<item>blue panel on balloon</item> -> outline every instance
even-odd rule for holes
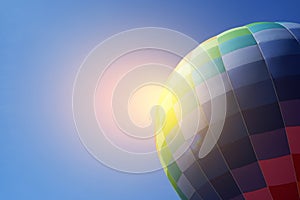
[[[234,91],[236,95],[237,100],[241,109],[242,110],[249,109],[272,103],[277,102],[277,98],[274,89],[273,85],[271,80],[267,80],[247,86],[237,89]]]
[[[300,126],[300,99],[296,100],[294,100],[282,102],[280,103],[281,107],[281,109],[285,123],[286,126]]]
[[[276,28],[274,29],[270,29],[264,30],[254,34],[255,40],[256,38],[257,43],[260,43],[274,40],[289,39],[294,39],[293,35],[287,30],[283,28]]]
[[[275,85],[277,90],[277,94],[280,101],[284,101],[294,99],[300,99],[300,75],[296,75],[298,76],[292,76],[275,79],[274,82]]]
[[[270,76],[264,60],[260,60],[255,62],[244,65],[228,71],[228,74],[232,85],[234,89],[239,88],[243,86],[262,81],[268,79],[270,79]]]
[[[196,162],[192,164],[187,170],[183,172],[184,174],[196,190],[197,189],[198,189],[207,182],[207,179],[205,175],[200,168],[197,162]]]
[[[261,49],[263,55],[265,59],[267,59],[273,57],[282,56],[286,55],[299,54],[300,52],[300,47],[298,43],[295,39],[286,39],[282,40],[278,40],[261,43],[259,45]]]
[[[224,127],[223,128],[222,133],[218,141],[218,145],[222,147],[223,146],[227,144],[230,144],[248,135],[242,117],[240,113],[238,113],[225,119]]]
[[[198,161],[199,164],[204,172],[208,178],[208,179],[212,179],[223,174],[229,170],[222,156],[222,155],[217,146],[216,145],[213,149],[206,157],[199,160]]]
[[[283,128],[284,126],[283,121],[278,103],[274,103],[274,104],[267,105],[252,109],[243,111],[243,115],[249,134],[254,134],[261,133],[277,129]]]
[[[230,168],[233,169],[241,167],[247,165],[256,161],[257,159],[253,150],[252,145],[248,136],[245,137],[237,141],[232,143],[232,144],[221,147],[221,150]],[[240,149],[243,149],[243,151],[240,151]]]
[[[265,187],[266,185],[263,175],[257,162],[255,162],[240,168],[232,170],[233,175],[239,186],[243,192],[249,192],[260,189]]]
[[[216,178],[213,180],[211,182],[214,187],[218,192],[222,199],[230,199],[237,196],[241,194],[241,192],[232,176],[230,172]]]
[[[204,199],[220,199],[219,195],[217,194],[215,190],[211,185],[210,183],[207,183],[201,187],[197,192],[200,192],[198,193],[202,195],[200,196]]]
[[[266,60],[267,65],[270,72],[273,78],[277,78],[286,76],[295,75],[300,75],[300,54],[296,54],[292,55],[289,55],[271,58]]]
[[[285,129],[280,129],[278,130],[277,130],[260,134],[258,134],[251,136],[251,140],[257,156],[259,160],[264,160],[282,156],[287,155],[290,153],[287,139],[285,131]]]

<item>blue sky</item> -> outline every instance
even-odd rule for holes
[[[287,21],[300,22],[300,1],[296,0],[214,1],[158,1],[42,1],[12,1],[0,1],[0,136],[0,199],[89,199],[179,199],[162,171],[140,175],[125,174],[110,169],[97,162],[82,146],[76,132],[72,117],[71,103],[73,82],[77,71],[84,58],[93,47],[113,34],[136,27],[155,26],[173,29],[185,33],[200,42],[227,29],[257,21]]]

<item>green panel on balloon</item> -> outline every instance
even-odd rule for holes
[[[218,37],[218,41],[220,44],[232,39],[242,36],[252,35],[251,34],[251,32],[245,27],[240,27],[238,28],[232,29],[224,32],[217,36]]]
[[[264,22],[257,22],[259,23],[254,23],[247,25],[247,26],[252,33],[254,33],[264,30],[268,29],[285,28],[280,24],[276,23]]]
[[[223,55],[234,51],[238,49],[253,45],[257,44],[256,43],[256,42],[252,35],[243,35],[245,36],[240,36],[232,39],[220,44],[220,50]]]

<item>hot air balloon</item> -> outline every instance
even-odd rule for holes
[[[172,94],[167,93],[162,94],[159,103],[164,110],[164,115],[158,114],[156,119],[157,127],[162,127],[156,136],[156,145],[159,157],[168,178],[181,199],[236,199],[265,199],[299,199],[300,195],[300,24],[284,22],[258,22],[226,31],[204,42],[186,56],[178,65],[169,79],[167,85],[173,90]]]

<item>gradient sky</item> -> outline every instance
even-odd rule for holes
[[[285,21],[300,22],[300,0],[267,0],[243,1],[239,0],[225,1],[204,0],[194,1],[95,1],[27,1],[1,0],[0,5],[0,157],[0,199],[8,200],[13,199],[43,199],[68,200],[85,199],[89,200],[110,199],[179,199],[162,171],[140,175],[125,174],[110,169],[100,164],[84,149],[77,135],[73,121],[71,105],[73,83],[77,71],[84,58],[93,47],[108,37],[121,31],[137,27],[154,26],[169,28],[182,32],[201,42],[227,29],[257,21]]]

